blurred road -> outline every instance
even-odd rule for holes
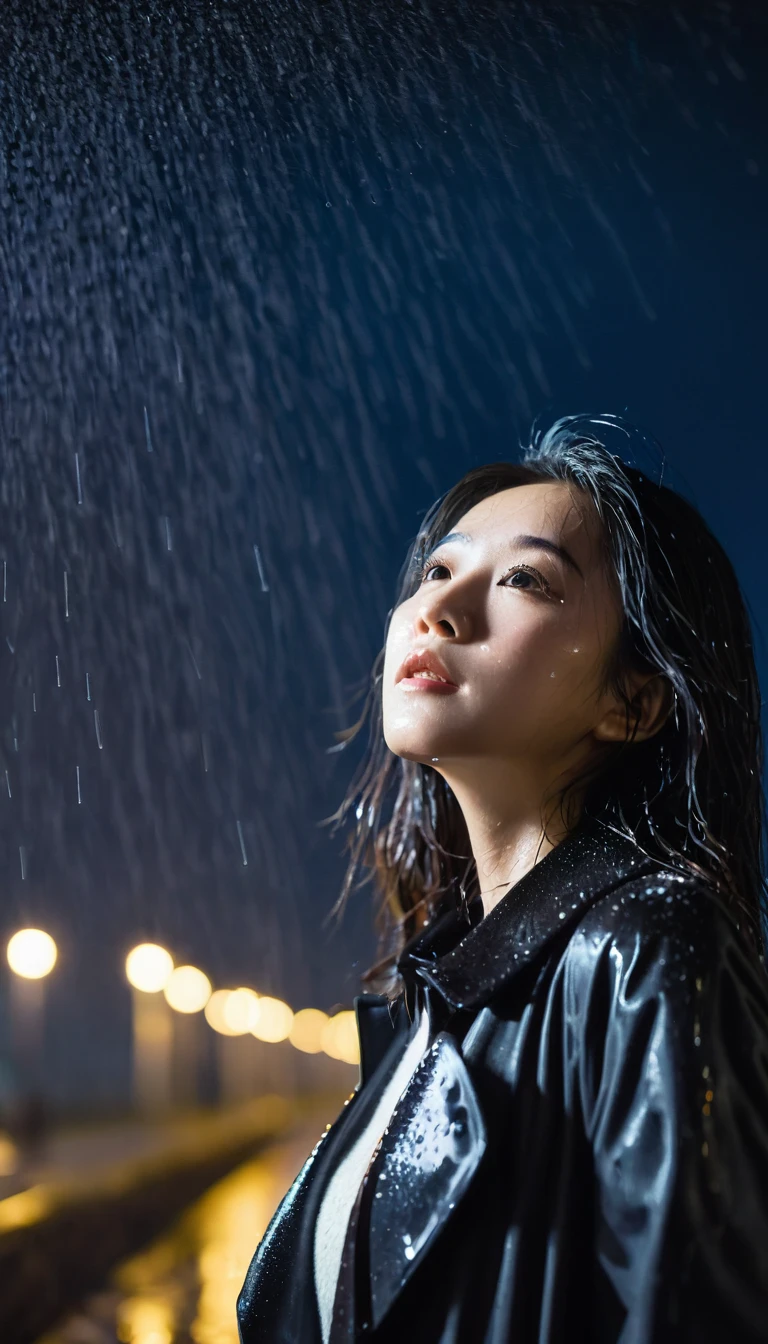
[[[39,1152],[26,1161],[8,1138],[0,1135],[0,1156],[7,1154],[8,1170],[4,1172],[0,1166],[0,1200],[33,1186],[65,1178],[73,1181],[79,1177],[94,1176],[113,1167],[116,1163],[154,1155],[163,1151],[172,1142],[181,1125],[188,1122],[186,1115],[180,1122],[178,1118],[150,1122],[133,1119],[102,1124],[84,1125],[48,1135]]]
[[[47,1333],[37,1344],[239,1344],[234,1305],[251,1256],[275,1209],[328,1122],[334,1118],[326,1109],[279,1141],[264,1148],[260,1154],[217,1184],[183,1214],[168,1232],[118,1267],[103,1290],[93,1295],[55,1329]]]

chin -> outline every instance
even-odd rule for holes
[[[445,734],[427,735],[423,733],[393,731],[389,733],[385,731],[384,738],[387,746],[392,753],[402,759],[430,765],[435,759],[463,753],[456,741],[449,741]]]
[[[477,723],[450,723],[448,715],[413,712],[418,707],[385,705],[383,717],[383,735],[387,746],[393,754],[403,759],[430,765],[436,758],[459,757],[472,753],[477,737]]]
[[[383,734],[386,745],[393,754],[403,759],[421,761],[439,753],[431,749],[431,744],[423,734],[403,731],[402,727],[388,730],[385,725]]]
[[[389,748],[392,753],[401,759],[423,764],[430,764],[433,758],[440,754],[436,751],[421,751],[399,744],[396,746],[392,746],[388,743]]]

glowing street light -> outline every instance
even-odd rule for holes
[[[224,1006],[224,1017],[232,1035],[243,1035],[250,1031],[259,1014],[260,1008],[259,996],[249,988],[241,987],[230,992]]]
[[[191,965],[182,965],[173,969],[163,988],[166,1001],[177,1012],[184,1014],[193,1014],[203,1011],[211,997],[212,989],[211,982],[202,971]]]
[[[225,989],[221,989],[213,992],[204,1009],[205,1019],[215,1032],[224,1036],[235,1036],[243,1033],[248,1028],[244,1028],[242,1032],[230,1026],[227,1018],[226,1009],[230,996],[234,991]]]
[[[332,1058],[351,1064],[359,1063],[359,1041],[354,1010],[344,1010],[329,1018],[322,1032],[322,1050]]]
[[[133,988],[144,993],[157,993],[163,990],[170,979],[174,966],[173,959],[166,949],[155,943],[143,943],[133,948],[126,958],[126,975]]]
[[[216,1052],[218,1070],[220,1099],[226,1103],[240,1101],[250,1092],[253,1061],[252,1052],[244,1041],[259,1010],[259,996],[252,990],[245,987],[234,989],[225,989],[214,991],[205,1007],[205,1018],[218,1036]]]
[[[257,1012],[249,1027],[251,1034],[259,1040],[270,1043],[276,1043],[286,1040],[290,1033],[294,1017],[293,1010],[281,1000],[267,996],[259,996],[257,1003]]]
[[[167,1109],[171,1105],[172,1077],[173,1028],[172,1016],[161,992],[169,982],[174,966],[172,955],[159,944],[143,943],[129,951],[125,964],[126,976],[132,988],[133,1012],[133,1072],[134,1098],[138,1111],[145,1113],[156,1113]]]
[[[32,1096],[44,1086],[43,1051],[45,1009],[45,980],[56,964],[57,948],[54,939],[45,931],[35,928],[26,928],[18,931],[8,940],[6,951],[8,965],[14,974],[9,987],[11,1028],[14,1054],[23,1088]]]
[[[172,1088],[176,1104],[183,1106],[195,1106],[199,1101],[201,1054],[203,1043],[201,1036],[202,1023],[200,1017],[212,994],[211,982],[204,972],[191,964],[174,967],[163,989],[165,1000],[177,1015],[173,1021],[172,1070]]]
[[[53,968],[57,959],[57,947],[53,938],[45,931],[34,928],[25,928],[12,935],[7,945],[7,960],[12,971],[25,979],[40,980],[47,976]]]
[[[322,1039],[323,1031],[328,1020],[328,1015],[320,1010],[310,1008],[306,1008],[299,1011],[294,1015],[288,1038],[295,1048],[307,1054],[317,1054],[323,1051]]]

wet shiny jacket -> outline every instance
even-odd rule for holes
[[[404,1094],[373,1158],[349,1225],[331,1333],[333,1344],[369,1339],[377,1344],[609,1344],[768,1341],[768,980],[719,900],[700,883],[664,872],[630,843],[592,821],[545,857],[483,919],[446,915],[412,940],[399,960],[406,988],[392,1011],[378,995],[356,1000],[361,1048],[361,1083],[286,1195],[255,1254],[237,1306],[243,1344],[322,1344],[313,1273],[313,1226],[329,1175],[359,1135],[422,1013],[429,1016],[431,1046]]]

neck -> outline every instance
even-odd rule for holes
[[[559,804],[545,801],[553,795],[543,782],[536,788],[527,770],[524,780],[518,780],[507,762],[497,764],[485,760],[477,772],[482,784],[471,778],[472,772],[462,771],[462,778],[452,778],[449,767],[441,772],[454,793],[466,822],[485,916],[514,884],[573,830],[581,810],[581,801],[574,799],[566,819],[561,815]]]

